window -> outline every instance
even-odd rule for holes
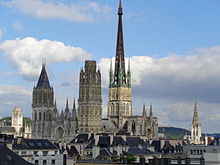
[[[53,159],[52,158],[51,165],[55,165],[55,160]]]
[[[48,155],[48,151],[43,151],[43,156],[47,156]]]
[[[38,151],[33,151],[33,153],[35,156],[38,155]]]
[[[26,155],[26,151],[21,151],[21,155]]]
[[[36,160],[35,160],[34,164],[37,165],[38,165],[38,162],[40,161]]]
[[[47,160],[43,160],[43,165],[47,165]]]
[[[39,145],[37,146],[42,146],[42,144],[40,143],[36,143]]]
[[[30,142],[29,145],[33,147],[34,145],[34,143]]]

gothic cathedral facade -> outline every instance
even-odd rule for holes
[[[92,133],[107,132],[116,133],[121,131],[128,132],[132,135],[139,136],[144,136],[150,139],[156,139],[158,136],[158,124],[157,117],[153,116],[152,104],[150,107],[150,112],[148,116],[147,111],[144,104],[142,116],[133,115],[132,104],[132,95],[131,74],[130,61],[128,64],[128,68],[126,72],[125,65],[124,44],[123,37],[122,14],[123,16],[121,0],[118,11],[119,20],[118,25],[117,41],[114,72],[111,65],[109,73],[109,97],[107,113],[107,119],[103,125],[102,114],[102,98],[101,75],[100,71],[96,65],[96,61],[85,61],[84,69],[81,70],[79,77],[79,88],[78,109],[78,113],[76,113],[75,101],[72,109],[69,108],[68,99],[66,102],[66,106],[65,111],[58,111],[54,97],[54,92],[49,82],[45,65],[42,66],[42,70],[36,87],[33,88],[32,109],[32,138],[41,138],[56,141],[67,141],[72,140],[76,133]],[[108,126],[104,126],[107,122]]]
[[[47,74],[45,65],[43,65],[42,68],[40,76],[36,87],[33,88],[32,109],[32,138],[41,139],[48,139],[54,141],[66,141],[70,140],[75,136],[76,130],[76,109],[74,105],[73,108],[70,112],[70,110],[68,105],[68,101],[67,99],[65,111],[64,113],[62,110],[60,114],[57,109],[56,102],[54,99],[54,93],[53,89],[50,85],[49,80]]]

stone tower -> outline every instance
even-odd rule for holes
[[[54,94],[53,89],[50,85],[46,70],[45,64],[43,64],[39,79],[38,80],[37,86],[33,88],[32,108],[32,138],[48,138],[48,140],[51,136],[51,131],[47,131],[51,129],[51,122],[50,122],[52,119],[54,107]]]
[[[194,114],[192,123],[191,128],[191,143],[196,144],[201,144],[201,132],[202,134],[201,129],[201,125],[199,121],[198,110],[197,104],[195,101],[194,110]]]
[[[12,127],[14,127],[16,131],[17,136],[18,135],[21,135],[22,131],[21,133],[21,129],[23,126],[23,115],[22,111],[20,107],[15,107],[12,113]]]
[[[117,44],[116,48],[115,65],[114,71],[113,73],[112,66],[110,66],[109,77],[109,92],[108,113],[108,119],[111,120],[116,130],[117,129],[122,129],[125,123],[126,119],[130,116],[132,116],[132,103],[131,84],[131,80],[130,61],[129,63],[127,73],[126,72],[125,67],[124,48],[123,37],[122,16],[123,15],[122,8],[122,4],[121,0],[120,1],[120,2],[118,10],[118,17],[119,15],[118,23]]]
[[[99,132],[101,128],[102,107],[101,88],[101,75],[100,70],[97,70],[95,61],[85,61],[85,65],[84,70],[82,69],[80,73],[79,84],[79,89],[78,110],[78,131],[81,132]]]

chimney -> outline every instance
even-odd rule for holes
[[[99,139],[99,135],[94,135],[95,142],[95,146],[97,146]]]
[[[17,137],[17,144],[22,144],[22,139],[24,138],[20,137]]]

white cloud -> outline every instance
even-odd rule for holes
[[[2,28],[0,28],[0,43],[2,39],[2,38],[4,34],[4,29]]]
[[[111,9],[108,5],[100,6],[98,3],[94,2],[75,3],[71,4],[57,3],[55,1],[45,0],[47,1],[39,0],[13,0],[9,1],[2,1],[2,4],[7,6],[8,7],[15,8],[26,14],[39,18],[46,19],[63,19],[71,21],[84,22],[91,22],[96,21],[97,17],[101,17],[108,18],[110,14],[108,14],[111,10]]]
[[[209,99],[209,101],[216,101],[220,99],[220,87],[219,89],[220,79],[219,73],[220,67],[220,46],[215,46],[215,47],[204,49],[196,49],[193,53],[185,55],[169,55],[166,57],[158,58],[146,56],[134,56],[130,58],[131,63],[132,77],[132,84],[135,90],[134,93],[140,96],[148,98],[176,98],[201,99]],[[108,74],[110,59],[105,58],[100,60],[99,65],[101,69],[104,87],[107,87],[108,81]]]
[[[12,26],[13,26],[13,28],[17,31],[21,31],[23,28],[23,26],[21,22],[17,20],[17,21],[14,22]]]
[[[46,60],[48,64],[52,64],[60,62],[81,61],[89,58],[91,56],[81,48],[77,47],[67,46],[62,43],[62,42],[46,40],[46,39],[42,40],[38,40],[34,38],[30,37],[26,37],[28,38],[20,39],[18,38],[14,40],[7,40],[0,44],[0,50],[4,51],[4,57],[12,62],[19,71],[19,72],[24,78],[28,80],[28,79],[32,80],[34,78],[38,76],[41,67],[42,59],[46,59]]]
[[[16,106],[20,106],[25,114],[26,115],[31,116],[31,97],[32,91],[29,89],[21,86],[9,85],[0,85],[0,106],[1,104],[0,111],[0,116],[10,116],[13,108]]]
[[[141,114],[140,108],[143,101],[152,102],[155,107],[154,113],[158,118],[160,124],[168,124],[189,129],[192,121],[194,101],[198,101],[200,119],[204,132],[218,132],[219,128],[217,122],[219,122],[220,116],[220,101],[219,103],[220,97],[220,46],[217,46],[209,48],[203,48],[197,49],[190,53],[185,55],[176,55],[174,54],[159,58],[146,56],[134,56],[130,58],[131,63],[132,83],[133,91],[132,89],[134,103],[133,112]],[[104,94],[107,94],[109,78],[108,78],[110,59],[104,58],[99,61],[99,65],[102,73],[102,78],[104,89]],[[127,67],[127,58],[126,60],[126,69]],[[210,120],[214,121],[216,122],[210,122]]]

